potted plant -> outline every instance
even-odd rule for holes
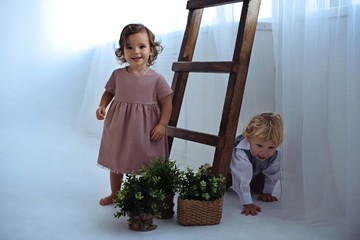
[[[174,196],[178,189],[180,180],[180,171],[175,161],[159,157],[152,160],[150,164],[142,167],[140,173],[144,178],[149,180],[149,182],[153,182],[157,185],[153,187],[160,190],[165,193],[165,198],[163,204],[160,205],[158,209],[159,213],[159,218],[165,219],[173,217],[174,213]],[[152,181],[155,177],[156,181]]]
[[[115,218],[118,218],[122,216],[129,216],[128,225],[129,229],[139,231],[148,231],[153,230],[158,226],[153,223],[153,217],[158,216],[158,207],[160,203],[162,203],[165,197],[165,193],[160,189],[155,188],[157,180],[157,177],[150,180],[140,175],[136,175],[134,172],[130,174],[126,174],[126,180],[123,182],[121,190],[118,193],[115,199],[115,208],[120,208],[114,215]]]
[[[225,177],[220,174],[216,174],[208,163],[200,167],[196,173],[192,169],[188,168],[182,172],[180,182],[177,211],[177,216],[178,222],[182,225],[204,225],[219,224],[222,216],[223,197],[225,189],[224,183]]]

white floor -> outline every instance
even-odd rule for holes
[[[99,139],[85,134],[75,132],[67,128],[57,126],[53,127],[43,126],[38,128],[29,122],[13,128],[10,123],[4,124],[0,122],[0,240],[19,240],[94,239],[210,239],[231,239],[322,240],[353,240],[360,239],[360,230],[354,228],[360,224],[354,222],[354,226],[325,223],[305,223],[298,221],[289,221],[276,214],[280,207],[281,202],[275,203],[259,203],[263,210],[261,214],[255,217],[246,217],[240,214],[240,206],[236,195],[231,191],[226,192],[222,219],[219,225],[207,226],[187,227],[179,225],[176,220],[176,215],[170,220],[154,220],[158,227],[155,231],[147,232],[135,232],[127,229],[127,222],[125,218],[117,219],[113,218],[113,214],[116,210],[113,205],[104,207],[98,205],[98,199],[108,193],[108,172],[96,166],[96,161]]]

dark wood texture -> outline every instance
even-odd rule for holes
[[[223,73],[227,73],[236,72],[239,66],[238,62],[175,62],[177,63],[173,63],[172,68],[173,71],[178,72],[204,72]]]
[[[179,55],[178,62],[173,63],[172,69],[174,73],[172,88],[174,92],[173,99],[173,110],[168,129],[170,152],[172,147],[173,139],[178,138],[204,144],[215,147],[215,152],[213,160],[213,166],[216,172],[228,177],[228,172],[241,108],[249,65],[261,0],[225,1],[227,0],[188,0],[187,5],[189,13],[186,27]],[[189,72],[224,73],[228,73],[229,77],[218,135],[214,135],[178,128],[177,125],[188,78]],[[241,13],[232,61],[225,62],[192,62],[194,52],[199,31],[204,8],[234,3],[243,1],[243,5]]]
[[[189,0],[187,4],[187,9],[189,10],[193,10],[201,8],[205,8],[217,6],[233,3],[241,2],[244,0]]]

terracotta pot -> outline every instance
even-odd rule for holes
[[[128,223],[128,227],[130,230],[139,231],[149,231],[153,230],[157,228],[157,225],[153,224],[153,216],[150,214],[142,214],[144,215],[136,216],[131,216],[129,219]]]

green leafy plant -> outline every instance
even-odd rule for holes
[[[122,187],[114,201],[115,207],[120,209],[114,214],[114,217],[118,218],[122,216],[129,216],[129,221],[135,216],[139,216],[145,214],[150,214],[155,217],[159,216],[158,215],[158,206],[161,204],[165,197],[165,193],[160,189],[155,188],[156,184],[159,180],[159,177],[154,176],[150,179],[146,178],[141,175],[137,175],[134,173],[126,174],[126,180],[123,182]]]
[[[168,159],[160,158],[155,158],[149,165],[142,167],[140,174],[146,179],[148,179],[156,184],[156,188],[162,190],[166,194],[174,194],[178,190],[180,179],[180,171],[175,161],[172,161]],[[152,181],[153,177],[157,177],[156,181]]]
[[[156,185],[152,186],[156,189],[162,190],[166,194],[165,199],[158,207],[159,216],[156,217],[163,219],[170,218],[175,214],[174,207],[174,196],[177,191],[179,186],[180,176],[180,171],[178,167],[175,162],[170,160],[159,157],[156,158],[147,165],[143,166],[140,172],[141,176]],[[156,179],[156,181],[153,180]]]
[[[212,168],[209,164],[205,164],[200,167],[196,173],[192,169],[188,168],[182,172],[180,180],[179,197],[182,199],[196,200],[207,201],[212,201],[220,198],[224,195],[225,188],[223,183],[226,178],[220,174],[215,174]]]

